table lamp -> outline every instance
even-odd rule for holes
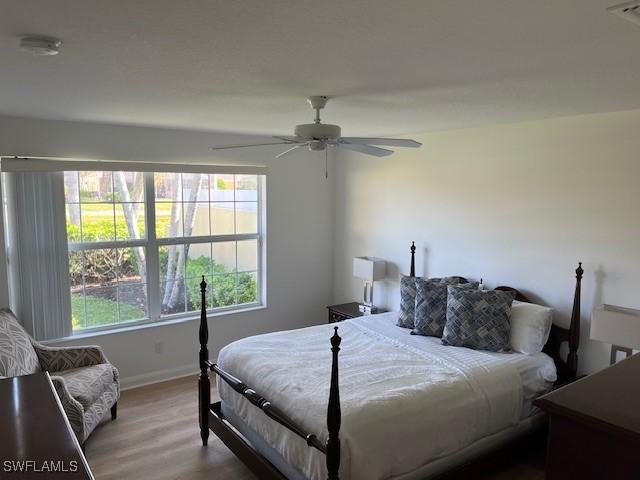
[[[627,357],[633,353],[633,349],[640,349],[640,310],[633,309],[604,304],[594,308],[592,312],[590,334],[590,338],[596,340],[612,344],[610,363],[613,365],[616,361],[618,351],[626,353]]]
[[[386,274],[386,265],[385,261],[379,258],[363,256],[365,257],[355,257],[353,261],[353,275],[364,280],[364,288],[363,303],[359,304],[359,310],[363,313],[367,314],[376,313],[377,309],[373,303],[373,286],[374,282],[385,278]]]

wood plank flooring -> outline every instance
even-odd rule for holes
[[[197,377],[192,376],[122,392],[116,421],[106,420],[94,432],[86,443],[86,457],[97,480],[201,480],[256,480],[255,476],[211,433],[209,440],[209,447],[202,448],[197,423]],[[485,480],[544,480],[544,436],[536,435],[515,444],[510,448],[446,477],[441,480],[460,480],[464,479]],[[218,396],[213,389],[212,402]]]

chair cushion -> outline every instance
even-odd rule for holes
[[[91,366],[84,367],[50,373],[53,375],[62,377],[69,392],[86,410],[114,383],[114,374],[113,367],[109,364],[100,364]]]
[[[35,373],[41,370],[37,355],[31,343],[31,339],[10,310],[2,309],[0,312],[0,376],[11,377]]]

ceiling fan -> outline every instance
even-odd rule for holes
[[[422,144],[414,140],[406,139],[373,138],[355,137],[342,137],[340,126],[321,123],[320,110],[324,108],[329,98],[325,96],[312,96],[307,99],[316,113],[314,123],[297,125],[294,131],[294,136],[276,136],[272,137],[279,142],[275,142],[222,146],[214,146],[208,147],[212,150],[232,149],[270,145],[288,145],[292,146],[275,157],[279,158],[306,147],[311,151],[326,151],[328,145],[378,157],[382,157],[394,154],[393,150],[377,147],[382,146],[419,148]]]

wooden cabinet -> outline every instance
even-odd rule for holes
[[[549,431],[546,466],[546,480],[578,478],[582,480],[609,479],[630,479],[640,477],[640,354],[622,361],[615,365],[556,390],[536,400],[535,405],[549,414]]]

